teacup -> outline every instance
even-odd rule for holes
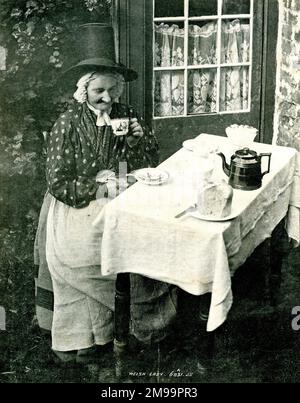
[[[123,117],[125,118],[112,119],[111,122],[112,127],[113,131],[116,136],[123,136],[128,134],[129,128],[129,118]]]

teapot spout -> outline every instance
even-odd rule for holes
[[[223,153],[221,152],[216,154],[219,155],[222,159],[223,164],[222,165],[224,173],[229,177],[230,175],[230,168],[226,161],[226,159]]]

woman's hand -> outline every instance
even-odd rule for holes
[[[101,199],[106,198],[113,199],[116,197],[129,187],[131,185],[127,182],[126,178],[121,180],[118,178],[113,178],[115,179],[110,179],[105,183],[99,183],[99,185],[96,197],[97,199]]]
[[[120,177],[116,176],[114,172],[109,170],[103,170],[99,171],[96,177],[96,182],[98,182],[99,186],[97,194],[97,198],[108,198],[113,199],[125,190],[136,181],[131,178],[133,177]]]
[[[132,118],[130,121],[130,134],[137,137],[142,137],[144,134],[143,130],[141,126],[136,118]]]
[[[107,182],[106,184],[108,192],[108,197],[112,199],[119,195],[120,194],[125,190],[128,188],[129,184],[126,177],[124,178],[120,178],[116,177],[114,178],[110,178]]]
[[[98,172],[96,176],[96,182],[102,183],[106,183],[109,178],[114,177],[115,177],[115,173],[111,170],[102,170]]]

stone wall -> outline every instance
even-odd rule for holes
[[[278,0],[279,8],[279,26],[277,56],[277,61],[278,65],[277,70],[276,99],[274,122],[274,134],[273,143],[281,145],[294,147],[300,152],[300,0]]]

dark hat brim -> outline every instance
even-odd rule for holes
[[[112,72],[116,72],[122,74],[126,82],[135,81],[138,77],[138,73],[135,71],[119,63],[115,63],[110,60],[98,58],[90,59],[83,60],[73,66],[62,72],[62,78],[67,79],[73,80],[77,80],[83,75],[91,71],[108,72],[108,71]]]

